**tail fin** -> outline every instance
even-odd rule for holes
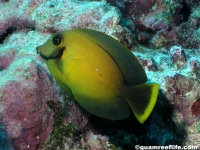
[[[132,88],[126,88],[124,92],[125,92],[125,97],[134,114],[139,122],[142,124],[144,123],[151,113],[153,109],[156,102],[159,88],[159,84],[156,84],[153,83],[149,84],[143,84],[131,87]]]

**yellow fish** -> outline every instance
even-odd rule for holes
[[[130,108],[140,123],[144,123],[151,113],[156,102],[159,88],[159,84],[153,84],[146,83],[147,79],[146,74],[143,68],[136,57],[123,45],[113,38],[103,33],[88,29],[77,29],[73,30],[69,30],[53,34],[43,45],[37,47],[37,53],[41,55],[48,67],[51,74],[56,80],[67,94],[72,97],[84,108],[91,113],[104,118],[118,120],[127,118],[130,114]]]

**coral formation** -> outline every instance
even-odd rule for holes
[[[8,68],[14,59],[15,57],[15,49],[14,51],[11,47],[11,49],[6,50],[8,51],[2,51],[4,52],[0,53],[0,71],[2,71]]]
[[[18,1],[10,0],[0,0],[0,77],[0,120],[4,128],[2,132],[7,134],[14,149],[27,149],[31,150],[42,149],[110,149],[114,150],[133,149],[136,144],[143,145],[169,145],[171,144],[200,146],[200,121],[199,116],[200,96],[200,62],[199,47],[200,40],[199,36],[200,14],[200,2],[197,0],[185,0],[181,1],[177,0],[143,0],[139,1],[125,0],[109,0],[105,1],[81,0],[60,0],[56,1],[50,0],[45,1],[39,0],[22,0]],[[55,81],[50,75],[43,61],[36,53],[35,48],[43,43],[49,38],[51,34],[55,32],[82,27],[101,31],[112,36],[130,48],[140,61],[146,72],[148,77],[148,82],[155,82],[160,84],[160,91],[157,103],[153,112],[149,119],[142,125],[132,116],[124,120],[118,121],[108,120],[92,116],[72,100],[67,97]],[[2,142],[7,140],[6,136],[2,136],[0,142],[0,149],[4,146]]]
[[[7,61],[5,58],[12,57],[12,55],[5,55],[4,59],[5,61],[9,62],[7,66],[0,72],[2,77],[0,94],[1,100],[1,118],[2,122],[5,126],[5,129],[12,141],[13,145],[16,149],[24,149],[28,148],[32,149],[42,141],[44,142],[48,137],[52,130],[53,118],[52,119],[53,111],[49,110],[46,104],[46,101],[54,97],[54,90],[48,87],[52,84],[46,72],[39,67],[34,60],[30,59],[27,56],[20,60],[19,58],[11,61]],[[0,53],[8,52],[7,54],[12,54],[14,53],[9,53],[13,49],[7,48],[2,48]],[[15,58],[20,55],[14,48],[15,54]],[[45,78],[45,80],[42,79]]]
[[[147,36],[148,40],[146,40],[146,43],[142,43],[144,44],[148,44],[157,48],[158,47],[167,46],[168,44],[172,44],[171,45],[175,42],[176,38],[176,34],[177,34],[175,29],[176,25],[180,24],[181,20],[180,16],[182,5],[181,1],[175,0],[170,1],[160,0],[130,1],[112,1],[108,0],[109,3],[116,6],[120,9],[123,14],[123,18],[124,17],[130,20],[135,24],[136,28],[136,29],[135,33],[136,37],[140,37],[145,34],[149,36]]]
[[[172,46],[169,52],[170,55],[173,63],[174,64],[176,69],[179,69],[183,67],[184,65],[185,67],[186,61],[185,54],[183,49],[180,47],[174,46],[173,48]]]
[[[73,113],[68,109],[65,112],[65,116],[62,116],[62,120],[69,116],[78,116],[72,120],[79,122],[74,125],[77,125],[77,129],[82,129],[87,122],[87,116],[84,116],[84,113],[80,113],[79,107],[72,101],[65,102],[65,96],[52,78],[45,69],[41,63],[41,59],[36,57],[34,53],[34,49],[27,51],[27,47],[22,47],[26,44],[27,40],[19,42],[23,39],[30,39],[36,35],[32,34],[26,35],[18,32],[16,37],[16,35],[7,39],[5,43],[10,43],[6,46],[0,48],[0,60],[1,72],[0,70],[1,80],[0,84],[1,86],[0,95],[1,103],[0,114],[1,120],[5,127],[5,129],[9,136],[15,149],[29,149],[34,150],[41,143],[46,141],[49,137],[52,130],[55,130],[53,125],[56,120],[52,117],[58,112],[52,110],[48,105],[50,102],[59,101],[62,105],[57,109],[62,109],[64,106],[68,108],[72,107],[74,108]],[[56,107],[57,103],[52,105]],[[9,46],[11,42],[13,46]],[[21,47],[18,45],[24,45]]]
[[[1,123],[0,126],[0,149],[3,150],[14,150],[14,149],[10,140],[10,139],[7,134],[5,130],[3,125]]]
[[[192,114],[196,117],[199,117],[200,113],[200,108],[199,110],[200,106],[200,99],[198,99],[192,104],[191,109]]]

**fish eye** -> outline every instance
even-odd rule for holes
[[[58,46],[61,42],[61,37],[62,36],[59,35],[55,36],[52,40],[52,41],[55,46]]]

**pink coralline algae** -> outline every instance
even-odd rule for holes
[[[165,45],[168,50],[170,47],[176,43],[177,37],[178,36],[175,30],[168,31],[164,30],[159,30],[161,31],[157,31],[156,34],[152,36],[151,40],[151,44],[156,48],[157,48],[161,47]]]
[[[0,15],[1,24],[0,25],[0,35],[4,34],[8,31],[7,30],[12,28],[12,30],[15,29],[19,30],[22,29],[29,29],[27,30],[33,29],[35,25],[34,26],[34,21],[31,19],[30,18],[33,11],[36,7],[35,5],[35,7],[31,6],[33,7],[28,6],[24,7],[23,3],[26,2],[22,0],[20,1],[16,1],[10,0],[5,3],[1,3],[1,10],[0,10],[2,15]],[[28,2],[26,3],[31,3],[29,2]]]
[[[46,41],[53,33],[65,30],[80,28],[87,28],[101,31],[115,38],[131,49],[141,63],[145,70],[148,78],[148,82],[160,83],[160,90],[171,104],[175,112],[173,119],[180,123],[184,122],[185,127],[189,133],[184,145],[195,145],[200,146],[199,124],[200,124],[199,114],[200,84],[199,43],[200,5],[197,0],[192,3],[188,0],[183,1],[175,0],[142,0],[138,1],[126,0],[118,0],[114,1],[108,0],[109,4],[104,1],[59,0],[55,1],[31,0],[10,1],[1,0],[0,3],[0,71],[0,120],[3,124],[7,133],[10,138],[14,148],[18,150],[81,149],[120,149],[120,146],[116,148],[106,135],[92,125],[90,121],[91,114],[87,112],[71,99],[68,98],[48,72],[47,68],[40,56],[37,56],[35,48]],[[137,126],[133,126],[132,130],[137,130]],[[150,116],[149,123],[153,117]],[[123,136],[124,139],[129,138]],[[106,122],[105,119],[102,124]]]
[[[199,117],[200,115],[200,99],[196,100],[192,105],[191,110],[193,115],[197,117]]]
[[[147,28],[154,30],[162,29],[167,30],[165,29],[169,28],[169,20],[164,20],[166,21],[162,20],[166,18],[162,17],[165,13],[165,4],[160,0],[150,0],[144,1],[144,0],[142,1],[133,1],[128,5],[127,6],[128,14],[129,14],[131,18],[139,29],[149,29]],[[130,15],[133,14],[135,15]]]
[[[7,69],[7,66],[8,68],[10,64],[11,64],[15,57],[15,51],[12,49],[7,49],[9,50],[4,53],[6,54],[1,53],[3,54],[0,54],[0,71],[1,71],[5,69]]]
[[[53,111],[49,110],[45,102],[45,97],[46,93],[36,86],[42,86],[39,84],[37,85],[37,81],[34,88],[34,80],[32,81],[24,82],[25,85],[12,81],[8,83],[3,91],[4,95],[3,96],[3,104],[5,108],[1,115],[2,120],[6,127],[8,134],[12,140],[13,144],[16,149],[34,149],[40,142],[44,142],[49,136],[50,132],[51,133],[53,121]],[[33,87],[27,89],[27,85],[32,85]],[[42,91],[37,91],[39,89]],[[44,93],[44,98],[43,96]]]
[[[10,137],[14,147],[17,149],[29,149],[34,150],[38,144],[45,141],[49,136],[52,130],[53,118],[53,111],[49,109],[46,103],[49,100],[56,98],[56,93],[54,96],[54,91],[51,87],[51,80],[48,76],[46,72],[36,65],[36,62],[32,61],[23,65],[21,64],[19,68],[15,68],[14,70],[18,70],[12,78],[13,79],[8,81],[4,78],[5,83],[1,83],[2,88],[4,88],[0,91],[1,101],[0,103],[1,107],[1,119],[9,136]],[[12,68],[10,67],[0,72],[7,72]],[[28,68],[25,70],[21,69],[23,68]],[[17,62],[13,62],[12,65],[16,63]]]
[[[10,18],[8,19],[3,21],[0,26],[0,35],[7,32],[6,31],[6,30],[13,27],[15,30],[15,28],[18,29],[32,29],[34,26],[34,22],[26,18],[19,18],[15,17],[17,18],[12,17],[14,18]]]
[[[144,37],[143,35],[147,35],[145,41],[141,42],[139,38],[137,38],[138,42],[139,42],[143,45],[148,46],[152,46],[156,48],[164,47],[169,48],[174,45],[180,45],[184,48],[198,48],[200,41],[198,37],[199,33],[199,27],[200,21],[199,10],[200,12],[199,5],[200,5],[198,1],[192,1],[187,0],[183,1],[175,0],[142,0],[138,1],[124,0],[117,1],[119,0],[106,0],[111,4],[119,8],[121,12],[125,18],[132,21],[135,25],[135,30],[129,29],[133,31],[136,37]]]
[[[53,130],[54,117],[58,112],[48,106],[49,102],[58,101],[62,104],[60,109],[66,108],[66,112],[61,119],[69,121],[67,122],[63,122],[67,126],[72,120],[77,130],[81,130],[87,123],[87,115],[84,115],[84,112],[72,101],[65,103],[64,100],[64,95],[56,83],[42,66],[41,64],[36,62],[35,60],[40,60],[37,58],[33,59],[34,57],[30,52],[29,54],[19,50],[8,48],[3,48],[0,52],[1,59],[0,64],[3,68],[0,72],[0,74],[3,78],[0,83],[1,87],[0,94],[0,118],[10,139],[11,139],[14,149],[25,150],[35,150],[42,143],[46,142],[50,136]]]
[[[177,74],[172,77],[166,77],[165,79],[167,90],[167,96],[172,103],[175,107],[179,107],[176,109],[180,109],[183,116],[188,116],[185,118],[190,119],[192,119],[192,117],[187,117],[191,115],[190,110],[188,106],[191,106],[192,102],[192,99],[190,100],[187,99],[187,93],[190,92],[195,82],[193,79],[188,79],[181,75]],[[191,120],[187,120],[187,123],[191,123],[192,122]]]
[[[74,126],[75,124],[76,129],[81,131],[85,126],[88,122],[88,118],[92,115],[91,114],[87,112],[77,104],[71,103],[73,104],[69,104],[68,106],[68,110],[69,108],[70,112],[68,115],[67,113],[65,117],[64,115],[63,121],[63,125],[67,126],[69,123],[73,122]],[[74,117],[75,116],[77,117]]]
[[[141,58],[137,58],[139,59],[141,63],[144,68],[150,71],[155,71],[157,69],[155,64],[154,63],[153,59],[151,58],[142,60]]]
[[[186,58],[184,50],[180,47],[174,46],[170,49],[170,53],[169,51],[173,64],[175,64],[175,68],[178,69],[183,68],[181,67],[185,66],[186,62]]]

